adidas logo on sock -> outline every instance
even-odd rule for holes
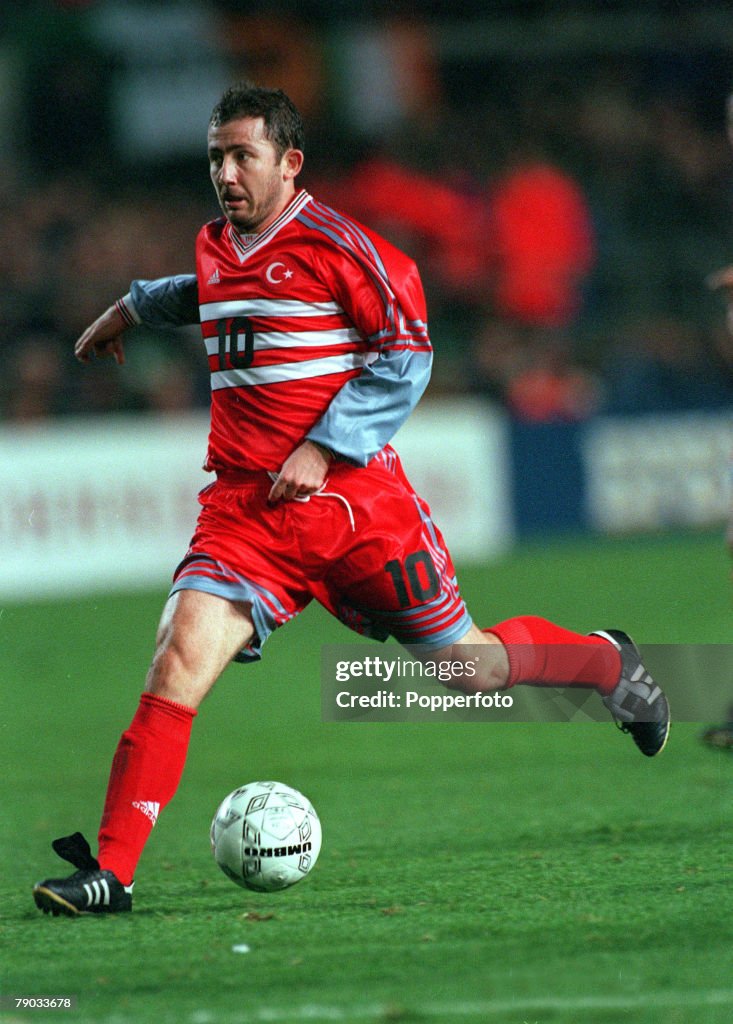
[[[160,810],[160,803],[152,801],[133,801],[132,806],[141,811],[155,826]]]
[[[215,284],[220,283],[220,278],[218,266],[209,278],[206,284]]]

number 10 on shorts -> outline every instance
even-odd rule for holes
[[[398,559],[393,559],[385,564],[385,571],[390,575],[400,607],[405,608],[428,601],[438,596],[440,589],[440,580],[430,554],[424,550],[420,550],[407,556],[402,564]]]

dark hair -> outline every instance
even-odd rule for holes
[[[209,124],[214,128],[236,119],[249,117],[253,118],[262,117],[264,122],[265,135],[275,148],[279,159],[291,148],[300,150],[304,149],[304,128],[302,119],[297,109],[289,98],[282,90],[259,87],[250,82],[246,81],[233,85],[227,89],[213,109]]]

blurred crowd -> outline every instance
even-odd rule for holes
[[[441,45],[452,22],[408,16],[398,2],[353,23],[303,15],[303,5],[228,3],[166,5],[194,10],[219,82],[244,77],[285,88],[305,114],[308,131],[304,187],[392,238],[418,261],[426,288],[436,367],[432,392],[480,393],[500,402],[518,419],[531,422],[578,421],[602,411],[627,413],[733,406],[733,356],[720,299],[705,290],[706,275],[733,259],[733,164],[724,128],[730,54],[710,44],[680,50],[651,39],[648,48],[581,47],[548,58],[535,43],[529,56],[518,41],[501,49]],[[0,37],[0,70],[6,98],[0,112],[11,145],[0,161],[0,307],[6,328],[0,359],[0,414],[6,422],[116,410],[178,411],[206,405],[209,387],[197,328],[168,333],[136,328],[124,369],[98,364],[81,369],[71,354],[78,333],[136,279],[192,271],[194,238],[200,225],[218,214],[204,156],[205,122],[179,126],[200,140],[200,155],[176,141],[177,125],[150,119],[163,139],[159,152],[125,149],[116,135],[124,78],[132,74],[123,52],[106,50],[102,26],[120,15],[113,2],[31,2]]]

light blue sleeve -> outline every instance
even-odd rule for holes
[[[432,362],[432,352],[406,349],[388,349],[380,353],[376,361],[365,366],[360,375],[349,380],[334,398],[323,416],[307,434],[308,439],[324,445],[338,456],[363,467],[387,444],[409,416],[424,392],[430,377]]]
[[[199,314],[197,280],[195,275],[185,274],[151,280],[136,280],[132,282],[130,291],[121,301],[135,322],[155,328],[163,328],[176,327],[199,323]]]

